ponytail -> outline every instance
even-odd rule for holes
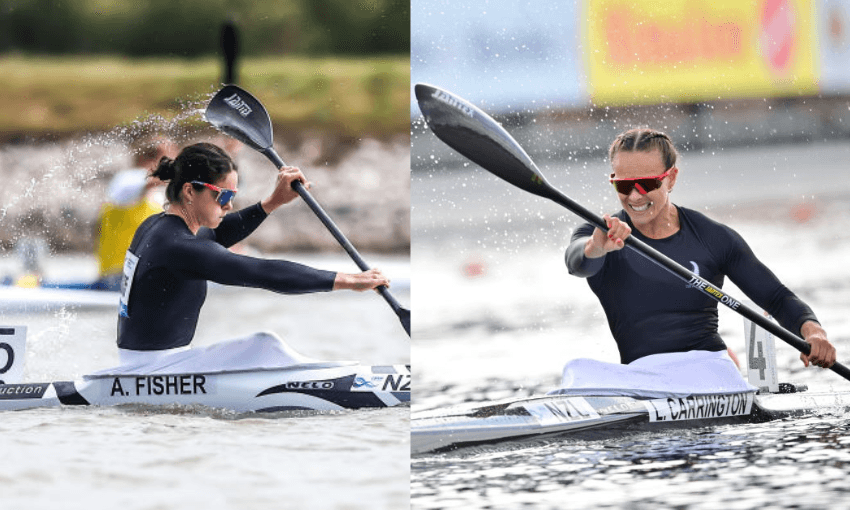
[[[153,171],[151,175],[163,181],[171,181],[175,176],[176,171],[175,168],[175,160],[171,159],[164,155],[159,161],[156,169]]]

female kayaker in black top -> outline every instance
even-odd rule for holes
[[[652,129],[633,129],[620,134],[610,147],[609,156],[614,170],[610,177],[624,210],[612,216],[603,216],[610,230],[607,234],[589,224],[583,224],[575,230],[566,254],[566,262],[570,273],[585,278],[603,306],[624,364],[651,354],[694,351],[721,351],[727,348],[718,333],[717,301],[688,288],[686,284],[632,250],[622,250],[626,237],[633,235],[720,288],[726,275],[751,299],[791,331],[797,332],[812,346],[810,354],[799,356],[805,365],[829,367],[836,361],[836,352],[811,309],[777,279],[767,267],[757,259],[743,238],[733,230],[695,211],[672,204],[669,196],[677,182],[676,151],[668,135]]]
[[[261,259],[237,254],[227,249],[251,234],[271,212],[299,196],[290,186],[296,179],[306,184],[306,179],[298,168],[288,167],[281,168],[274,191],[263,201],[233,213],[232,200],[237,188],[238,177],[235,164],[224,150],[212,144],[199,143],[184,148],[174,160],[163,157],[153,175],[166,182],[167,211],[148,218],[137,230],[126,257],[118,326],[118,345],[122,363],[151,360],[189,345],[194,335],[201,307],[206,299],[207,281],[228,285],[262,288],[282,293],[294,294],[348,289],[362,291],[389,284],[389,280],[376,269],[357,274],[346,274],[316,269],[289,261]]]

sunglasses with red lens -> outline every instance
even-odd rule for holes
[[[204,186],[217,193],[215,199],[221,207],[224,207],[233,200],[238,190],[232,190],[218,187],[211,184],[199,181],[191,181],[192,184]]]
[[[644,195],[659,188],[662,182],[670,173],[672,169],[672,167],[665,172],[657,176],[634,178],[626,178],[618,179],[614,178],[614,173],[612,173],[609,180],[614,186],[618,193],[625,195],[629,195],[633,189],[637,189],[639,193]]]

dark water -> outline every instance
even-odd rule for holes
[[[846,478],[850,464],[850,415],[825,415],[753,425],[716,427],[661,433],[646,433],[595,441],[550,440],[493,449],[469,450],[414,460],[412,498],[415,508],[819,508],[847,505],[850,501]]]

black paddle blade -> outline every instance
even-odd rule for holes
[[[550,199],[552,189],[529,156],[516,140],[500,125],[486,113],[463,99],[437,87],[421,83],[415,85],[415,94],[420,108],[428,126],[439,139],[461,154],[491,173],[524,190]]]
[[[205,119],[217,129],[257,150],[262,151],[271,147],[273,142],[272,129],[270,118],[264,106],[248,92],[235,85],[227,85],[218,92],[210,101],[204,114]]]

